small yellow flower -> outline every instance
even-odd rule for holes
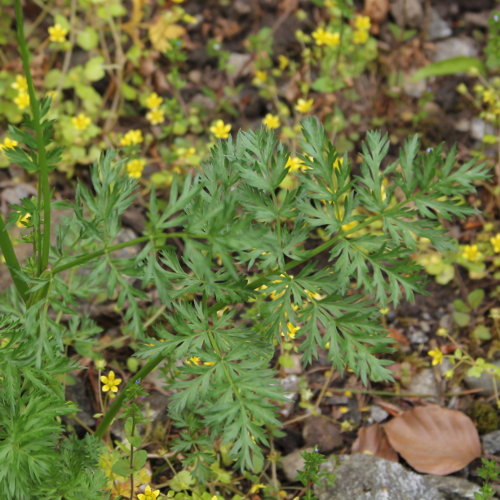
[[[463,258],[472,262],[478,261],[481,260],[482,256],[481,252],[478,250],[478,246],[476,244],[472,245],[465,245],[463,249],[462,256]]]
[[[31,215],[30,213],[26,213],[24,216],[20,217],[19,218],[16,223],[16,226],[20,228],[26,227],[31,217]]]
[[[428,351],[428,355],[432,358],[432,365],[438,365],[442,363],[443,361],[443,354],[437,347],[436,349]]]
[[[367,16],[357,16],[354,21],[354,25],[356,29],[361,31],[363,30],[368,31],[371,27],[371,21],[369,17]]]
[[[279,55],[278,58],[279,69],[282,71],[288,67],[290,61],[289,60],[286,56],[282,55]]]
[[[497,233],[495,236],[490,238],[490,242],[493,247],[494,252],[496,253],[500,253],[500,233]]]
[[[337,158],[333,163],[333,167],[336,169],[340,170],[342,165],[343,165],[344,158],[342,156],[341,158]]]
[[[343,406],[339,408],[339,410],[341,414],[345,414],[349,412],[349,408],[344,406]]]
[[[18,141],[8,138],[10,137],[5,137],[3,142],[4,143],[0,144],[0,151],[7,149],[10,149],[15,147],[19,145]]]
[[[148,484],[145,489],[144,493],[145,494],[141,493],[137,495],[139,500],[156,500],[160,494],[160,490],[154,490],[154,492]],[[180,3],[179,0],[173,0],[178,2],[176,3]]]
[[[147,113],[146,116],[147,120],[153,125],[156,125],[162,123],[165,119],[164,115],[164,111],[160,109],[153,109]]]
[[[323,297],[317,292],[312,292],[306,289],[304,291],[311,299],[316,300],[321,300]]]
[[[353,32],[353,43],[359,45],[365,44],[367,41],[369,37],[369,35],[368,31],[361,30],[357,30]]]
[[[128,176],[132,178],[137,179],[141,177],[143,169],[144,169],[146,162],[144,159],[138,159],[138,158],[129,161],[126,166],[127,170]]]
[[[227,139],[229,136],[232,126],[229,124],[225,124],[223,120],[220,119],[215,122],[215,124],[210,127],[210,131],[216,138],[221,139]]]
[[[285,167],[289,169],[290,173],[291,172],[301,169],[304,165],[303,161],[300,158],[296,157],[292,157],[290,156],[287,161]]]
[[[325,31],[323,28],[318,28],[312,33],[312,37],[314,38],[316,45],[320,46],[327,45],[325,46],[335,47],[340,44],[340,33],[333,33]]]
[[[351,222],[344,224],[341,227],[344,232],[348,232],[359,224],[358,223],[357,221],[351,221]]]
[[[482,96],[483,102],[487,103],[491,103],[491,104],[495,103],[496,99],[496,97],[494,91],[491,89],[486,89],[483,94]]]
[[[148,97],[145,102],[147,107],[150,109],[154,109],[159,107],[162,103],[163,102],[163,98],[159,96],[156,92],[152,92]]]
[[[354,425],[348,420],[345,420],[340,423],[340,428],[341,432],[349,432],[353,430],[354,429]]]
[[[86,115],[83,113],[79,113],[78,115],[72,118],[72,123],[74,127],[75,128],[82,131],[87,129],[91,123],[91,119]]]
[[[66,36],[68,32],[68,29],[64,28],[59,24],[55,24],[55,25],[48,28],[49,38],[50,41],[56,43],[61,43],[65,41],[66,40]]]
[[[23,110],[29,107],[30,103],[30,99],[28,94],[25,92],[19,92],[19,93],[15,99],[14,97],[14,102],[20,110]]]
[[[262,121],[263,124],[269,129],[276,129],[280,127],[280,120],[279,116],[268,113]]]
[[[115,374],[113,370],[109,371],[108,376],[105,376],[103,374],[100,378],[101,382],[105,385],[102,386],[102,391],[105,392],[112,391],[110,392],[116,393],[118,390],[118,386],[122,381],[123,380],[119,378],[115,378]]]
[[[312,108],[314,104],[314,100],[312,98],[307,100],[302,98],[299,98],[295,107],[296,110],[301,113],[308,113]]]
[[[120,145],[123,146],[127,146],[136,145],[142,143],[143,141],[142,131],[138,129],[132,129],[134,130],[129,130],[122,138],[120,141]]]
[[[186,0],[171,0],[175,3],[179,3],[179,4],[184,2]]]
[[[454,373],[453,370],[454,369],[450,369],[446,371],[445,370],[444,374],[443,374],[446,379],[450,379],[452,378]]]
[[[202,363],[204,364],[202,365],[209,366],[214,366],[216,363],[212,361],[207,361]]]
[[[11,87],[19,91],[20,92],[27,92],[28,88],[27,81],[25,77],[21,75],[17,75],[15,80],[16,81],[11,84]]]
[[[186,362],[186,364],[191,365],[199,365],[201,364],[201,360],[200,357],[196,356],[191,356]]]
[[[301,327],[294,326],[291,322],[287,322],[287,334],[289,338],[294,339],[296,335],[296,333],[300,328]]]
[[[256,85],[261,85],[265,83],[268,79],[268,73],[265,71],[261,70],[257,70],[255,73],[255,78],[254,76],[253,83]]]
[[[352,397],[353,393],[351,392],[353,391],[347,390],[344,392],[344,396],[348,397]]]

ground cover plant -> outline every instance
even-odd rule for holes
[[[275,447],[290,425],[281,421],[291,401],[280,379],[297,362],[305,368],[328,367],[315,396],[303,376],[298,407],[306,411],[290,423],[318,417],[335,377],[354,377],[362,386],[339,389],[345,396],[375,394],[371,384],[399,384],[421,359],[401,360],[400,337],[387,324],[388,312],[426,292],[425,271],[441,278],[443,258],[484,276],[495,273],[498,238],[494,223],[486,229],[480,243],[457,246],[448,225],[480,213],[471,200],[493,175],[487,155],[465,161],[453,145],[423,146],[417,134],[405,138],[397,148],[391,148],[392,136],[381,131],[344,135],[337,110],[327,110],[320,118],[309,116],[317,99],[336,91],[345,96],[351,80],[361,75],[377,54],[369,17],[360,14],[353,2],[324,2],[325,21],[308,35],[298,32],[302,58],[294,62],[272,53],[268,30],[258,31],[248,44],[254,64],[250,79],[258,94],[273,104],[256,126],[237,131],[222,118],[208,119],[203,107],[187,106],[182,94],[185,26],[197,21],[177,1],[169,3],[148,26],[149,43],[169,61],[170,100],[149,89],[138,69],[146,48],[139,34],[149,10],[134,1],[129,23],[117,22],[126,12],[121,2],[95,6],[96,18],[86,3],[69,5],[69,21],[56,9],[47,44],[51,51],[66,51],[64,61],[36,81],[21,1],[12,4],[21,71],[3,75],[9,125],[2,146],[3,163],[20,167],[37,184],[33,195],[9,204],[7,218],[0,214],[0,248],[11,286],[2,291],[0,306],[0,493],[3,498],[83,499],[228,498],[315,498],[314,488],[321,480],[336,481],[319,467],[326,459],[317,450],[304,452],[305,465],[288,486],[277,472],[281,454]],[[448,362],[445,379],[491,374],[496,400],[498,368],[478,347],[489,344],[494,351],[499,322],[497,309],[484,306],[487,296],[478,289],[453,302],[454,329],[439,329],[437,338],[449,340],[453,347],[433,345],[424,355],[436,368]],[[276,97],[279,79],[293,77],[289,65],[312,70],[301,82],[299,96],[291,107],[285,94]],[[141,102],[145,126],[115,133],[119,120],[138,115],[136,101]],[[484,462],[482,498],[490,496],[496,476],[494,462]],[[76,174],[73,199],[58,197],[56,180]],[[145,149],[170,169],[159,169],[145,181]],[[219,110],[237,114],[227,87],[223,96],[211,96]],[[152,416],[150,393],[159,388],[166,397],[158,419]],[[136,235],[126,231],[124,222],[137,210],[145,214]],[[346,433],[354,430],[344,405],[334,419]],[[387,432],[393,446],[415,469],[420,470],[398,447],[395,424]],[[83,64],[70,64],[75,43],[87,54]],[[87,379],[87,402],[69,394]],[[222,67],[227,61],[216,41],[208,46]],[[97,84],[109,70],[111,77],[103,98]],[[460,327],[470,329],[471,344],[459,339]],[[77,9],[87,12],[88,26],[76,20]],[[270,72],[274,56],[282,68]],[[204,128],[214,140],[204,145]],[[31,248],[28,256],[21,255],[22,244]],[[103,49],[113,39],[112,52]],[[42,8],[41,21],[50,13]]]

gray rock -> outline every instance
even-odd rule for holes
[[[448,59],[458,57],[475,57],[478,55],[478,51],[476,47],[473,39],[466,37],[454,37],[435,43],[435,51],[430,58],[435,62],[442,61]]]
[[[484,435],[481,438],[483,449],[485,454],[491,454],[495,455],[500,453],[500,430],[497,430]]]
[[[446,38],[452,35],[452,31],[448,24],[441,18],[439,14],[435,9],[431,9],[428,30],[428,36],[430,40],[436,40]]]
[[[282,469],[286,477],[290,481],[294,481],[298,471],[304,469],[305,461],[301,454],[305,451],[312,451],[312,448],[305,448],[303,449],[297,449],[282,458],[280,462]]]
[[[250,74],[250,68],[251,54],[231,53],[228,59],[227,64],[228,70],[230,74],[244,76]]]
[[[493,134],[495,133],[492,125],[479,118],[472,118],[470,128],[470,133],[473,138],[478,141],[481,141],[486,134]]]
[[[412,81],[412,74],[403,74],[403,88],[406,94],[412,97],[416,98],[421,97],[424,92],[425,92],[427,84],[425,80]]]
[[[370,422],[371,423],[376,422],[374,423],[379,423],[385,420],[389,415],[384,409],[377,405],[373,405],[370,411],[369,423]]]
[[[357,454],[349,456],[343,456],[338,463],[336,458],[332,458],[321,467],[336,476],[336,480],[331,487],[325,481],[315,490],[319,500],[344,500],[348,498],[358,500],[461,500],[474,499],[474,492],[479,490],[479,487],[461,478],[419,475],[406,469],[398,463],[388,461],[372,455]]]
[[[467,375],[464,380],[465,384],[472,389],[480,389],[482,395],[489,396],[493,396],[495,392],[492,379],[492,376],[487,373],[482,373],[481,377],[472,377]],[[491,363],[500,367],[500,360],[496,360]]]
[[[401,27],[407,26],[413,28],[417,28],[421,26],[424,18],[424,12],[421,0],[392,0],[391,3],[390,10],[398,25]]]
[[[412,379],[408,387],[408,392],[418,394],[425,394],[430,396],[423,398],[427,401],[438,403],[439,399],[439,389],[435,380],[434,373],[432,369],[428,368],[421,371]]]

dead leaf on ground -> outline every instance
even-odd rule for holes
[[[481,447],[478,433],[471,419],[462,412],[448,409],[435,405],[429,405],[412,409],[395,418],[383,426],[391,446],[415,469],[420,472],[441,475],[449,474],[460,470],[473,460],[481,455]]]
[[[396,452],[389,442],[382,425],[377,423],[367,427],[361,427],[358,431],[358,435],[352,446],[351,453],[367,453],[388,460],[395,462],[398,462],[398,456]]]
[[[182,37],[185,33],[185,28],[175,23],[180,19],[176,15],[169,11],[161,14],[150,24],[148,32],[149,38],[154,49],[163,52],[171,48],[170,40]]]

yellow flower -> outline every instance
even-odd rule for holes
[[[191,365],[199,365],[201,364],[201,360],[200,357],[196,356],[191,356],[186,362],[186,364]]]
[[[221,139],[227,139],[231,130],[232,126],[229,124],[225,124],[223,120],[220,119],[215,122],[215,124],[210,127],[210,131],[216,138]]]
[[[304,165],[303,161],[300,158],[296,157],[292,157],[290,156],[287,161],[285,167],[289,169],[290,173],[291,172],[301,169]]]
[[[123,380],[119,378],[115,378],[115,374],[113,370],[109,371],[108,376],[105,376],[103,374],[100,378],[101,382],[105,385],[102,386],[102,391],[105,392],[112,391],[110,392],[116,393],[118,390],[118,386],[122,381]]]
[[[349,412],[349,408],[344,406],[343,406],[339,408],[339,410],[341,414],[345,414]]]
[[[25,77],[21,75],[17,75],[16,78],[15,82],[11,83],[11,87],[19,91],[20,92],[26,92],[28,89],[27,81]]]
[[[303,99],[304,98],[299,98],[295,107],[296,110],[301,113],[308,113],[312,108],[314,104],[314,100],[312,98],[307,100]]]
[[[78,115],[72,118],[72,123],[74,127],[78,130],[82,130],[82,131],[87,129],[91,123],[91,119],[86,115],[83,113],[79,113]]]
[[[18,146],[19,143],[15,140],[8,138],[10,137],[5,137],[3,142],[4,143],[0,144],[0,151],[4,150],[5,149],[10,149],[15,147]]]
[[[428,351],[428,355],[432,358],[432,366],[442,364],[443,360],[443,354],[437,347],[436,349]]]
[[[20,228],[26,227],[31,217],[31,215],[30,213],[26,213],[24,216],[20,217],[19,218],[16,223],[16,226]]]
[[[137,129],[132,129],[134,130],[129,130],[122,138],[120,141],[120,145],[123,146],[128,146],[135,145],[139,144],[143,142],[143,138],[141,130]]]
[[[14,102],[20,110],[23,110],[29,107],[30,103],[30,99],[28,94],[25,92],[19,92],[18,97],[14,98]]]
[[[349,432],[353,430],[354,429],[354,425],[348,420],[346,420],[341,422],[340,427],[341,432]]]
[[[280,127],[280,120],[279,116],[268,113],[262,121],[263,124],[269,129],[276,129]]]
[[[356,44],[360,45],[365,44],[369,37],[369,35],[368,31],[360,30],[358,30],[353,32],[353,43]]]
[[[496,253],[500,253],[500,233],[497,233],[494,237],[490,238],[490,242],[493,247],[494,252]]]
[[[312,37],[314,38],[316,45],[320,46],[324,45],[334,47],[338,46],[340,43],[340,33],[333,33],[325,31],[323,28],[318,28],[312,33]]]
[[[289,338],[294,339],[296,335],[297,330],[301,329],[299,328],[301,327],[294,326],[291,322],[287,322],[287,334]]]
[[[359,224],[358,223],[357,221],[351,221],[351,222],[344,224],[341,227],[344,232],[348,232]]]
[[[306,289],[303,291],[311,298],[315,300],[321,300],[323,297],[317,292],[312,292]]]
[[[367,16],[357,16],[354,21],[354,25],[356,29],[361,31],[363,30],[367,31],[370,29],[371,25],[371,21],[369,17]]]
[[[482,97],[483,101],[486,103],[495,103],[496,100],[494,91],[491,89],[486,89],[483,94]]]
[[[184,2],[186,0],[171,0],[175,3],[179,3],[179,4]]]
[[[159,96],[156,92],[153,92],[153,93],[149,95],[145,102],[147,107],[152,110],[159,107],[162,103],[163,102],[163,98]]]
[[[156,125],[162,123],[165,119],[164,115],[164,111],[160,109],[153,109],[147,113],[146,116],[147,120],[153,125]]]
[[[139,500],[156,500],[160,494],[160,490],[154,490],[154,492],[148,484],[145,489],[144,493],[145,494],[141,493],[137,495]],[[179,0],[174,0],[172,1],[177,1],[177,3],[180,3]],[[180,0],[181,2],[184,0]]]
[[[289,64],[289,60],[286,56],[282,55],[279,55],[278,58],[279,69],[283,71]]]
[[[261,85],[265,83],[268,79],[268,75],[266,71],[261,70],[257,70],[255,73],[255,78],[254,76],[253,83],[256,85]]]
[[[126,166],[127,168],[127,172],[129,177],[136,179],[140,178],[141,176],[146,163],[144,159],[133,159],[128,162]]]
[[[68,32],[68,29],[64,28],[59,24],[55,24],[55,25],[48,28],[49,38],[50,42],[60,43],[65,41],[66,40],[66,36]]]
[[[481,260],[482,256],[481,252],[478,250],[478,246],[474,244],[475,245],[465,245],[463,249],[462,256],[465,259],[473,262],[476,261]]]
[[[333,163],[333,167],[336,169],[340,170],[340,169],[343,164],[344,159],[343,157],[341,158],[337,158]]]

